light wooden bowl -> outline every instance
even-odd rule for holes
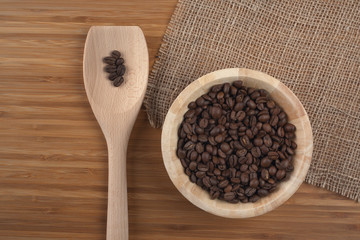
[[[310,165],[313,146],[312,130],[307,113],[301,103],[291,90],[275,78],[257,71],[241,68],[233,68],[216,71],[208,74],[196,80],[183,90],[173,103],[167,114],[163,127],[161,143],[163,159],[165,166],[171,180],[178,190],[192,203],[198,207],[208,212],[219,216],[231,218],[245,218],[257,216],[270,211],[281,205],[293,195],[304,180]],[[214,200],[210,199],[209,193],[190,181],[183,168],[176,154],[178,137],[177,132],[182,121],[184,113],[188,110],[188,104],[207,92],[212,85],[228,82],[232,82],[236,80],[242,80],[244,86],[264,89],[268,91],[273,99],[278,103],[287,114],[289,121],[296,126],[296,142],[298,146],[296,150],[296,154],[294,158],[294,170],[289,179],[279,184],[276,191],[254,203],[242,203],[232,204],[218,199]]]

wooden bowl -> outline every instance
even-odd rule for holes
[[[304,180],[310,165],[313,146],[312,132],[311,127],[307,113],[301,103],[291,90],[275,78],[257,71],[241,68],[232,68],[216,71],[208,74],[200,78],[193,82],[183,90],[173,103],[167,114],[163,127],[162,134],[161,143],[163,159],[165,166],[171,180],[178,190],[192,203],[198,207],[208,212],[219,216],[231,218],[245,218],[257,216],[270,211],[281,205],[293,195]],[[210,199],[209,193],[194,183],[190,182],[189,178],[185,173],[180,161],[176,154],[178,135],[178,129],[183,119],[183,115],[188,109],[188,104],[208,92],[212,85],[228,82],[232,82],[236,80],[242,80],[244,86],[263,89],[267,90],[279,106],[287,113],[289,122],[296,126],[296,140],[297,145],[296,154],[294,158],[294,169],[289,179],[279,184],[276,191],[261,199],[254,203],[242,203],[232,204],[218,199],[214,200]]]

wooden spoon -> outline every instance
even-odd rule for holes
[[[87,37],[84,50],[83,69],[83,74],[85,87],[88,99],[95,116],[103,132],[107,143],[109,160],[108,195],[107,226],[106,240],[128,240],[128,220],[126,170],[126,154],[129,137],[144,97],[145,91],[147,86],[148,68],[148,52],[146,42],[142,30],[138,27],[96,26],[90,28]],[[105,57],[110,55],[112,50],[119,50],[125,61],[126,71],[124,76],[125,82],[119,87],[114,87],[113,82],[107,79],[107,73],[104,72],[105,65],[102,60]]]

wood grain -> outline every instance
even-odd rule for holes
[[[87,96],[94,114],[101,128],[107,143],[108,149],[108,196],[106,240],[128,240],[128,215],[127,192],[126,157],[129,138],[134,124],[143,101],[148,81],[149,57],[145,38],[141,29],[137,26],[92,26],[87,35],[84,50],[83,71],[84,83]],[[103,58],[108,55],[114,50],[120,51],[122,57],[125,61],[126,71],[124,75],[124,81],[120,87],[114,87],[113,83],[107,79],[108,74],[103,71],[104,67]]]
[[[209,73],[197,79],[187,86],[177,97],[171,106],[166,116],[163,127],[161,139],[161,145],[164,164],[170,178],[176,187],[183,195],[186,198],[195,205],[204,210],[215,215],[230,218],[246,218],[258,216],[266,213],[275,209],[289,199],[297,190],[304,180],[310,165],[313,147],[313,142],[311,126],[307,113],[299,100],[294,93],[278,80],[268,75],[261,72],[243,68],[228,68]],[[231,82],[241,80],[244,86],[248,87],[265,89],[287,114],[289,122],[296,126],[296,141],[297,145],[296,154],[293,159],[294,169],[287,181],[281,182],[278,186],[276,191],[254,203],[240,204],[231,204],[218,199],[212,200],[207,192],[197,185],[192,183],[189,178],[184,172],[184,169],[176,153],[178,142],[178,130],[184,115],[188,110],[189,103],[208,93],[212,86]]]
[[[133,0],[81,1],[77,0],[47,1],[30,1],[0,0],[0,194],[0,239],[37,239],[105,239],[107,195],[107,148],[104,137],[87,100],[82,79],[82,54],[87,31],[91,25],[139,25],[145,33],[152,65],[168,22],[176,4],[176,0]],[[360,208],[359,204],[333,193],[305,184],[282,206],[263,216],[247,219],[226,219],[209,214],[199,209],[186,200],[175,188],[168,177],[162,161],[160,145],[161,130],[150,128],[145,112],[141,111],[130,138],[127,159],[129,218],[129,229],[130,239],[194,239],[198,240],[243,239],[358,239],[360,232]]]

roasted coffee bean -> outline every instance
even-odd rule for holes
[[[229,183],[229,181],[228,180],[225,180],[221,181],[218,185],[219,188],[225,188]]]
[[[276,174],[276,178],[279,180],[283,179],[284,178],[286,173],[285,170],[281,169],[282,170],[278,170]]]
[[[261,178],[265,180],[265,181],[269,179],[269,171],[266,169],[262,169],[261,172]]]
[[[206,177],[202,178],[202,181],[205,187],[206,186],[208,188],[212,187],[211,186],[210,179],[208,176],[204,176]]]
[[[267,157],[266,157],[262,159],[261,162],[261,167],[265,167],[265,168],[270,166],[272,162],[272,160],[271,160]]]
[[[254,145],[258,147],[259,147],[263,144],[263,140],[260,138],[255,138],[253,141]]]
[[[206,176],[206,175],[205,171],[197,171],[195,174],[197,178],[202,178]]]
[[[256,193],[256,188],[249,187],[245,189],[245,195],[249,197],[250,197]]]
[[[249,185],[251,186],[249,187],[256,188],[259,184],[259,183],[258,179],[255,178],[251,180]]]
[[[254,202],[274,191],[279,181],[286,180],[289,176],[289,172],[293,170],[292,157],[295,153],[296,145],[294,141],[296,127],[292,124],[288,123],[287,116],[271,98],[265,90],[243,87],[241,81],[231,85],[227,83],[213,86],[210,92],[201,96],[188,104],[188,110],[184,115],[184,119],[178,131],[179,138],[176,153],[179,158],[184,169],[185,174],[189,176],[190,181],[195,183],[210,193],[210,198],[224,200],[230,203],[245,202]],[[110,66],[120,68],[120,58],[112,58],[108,60]]]
[[[120,52],[116,50],[114,50],[111,52],[111,56],[117,59],[118,58],[121,56]]]
[[[269,172],[270,176],[275,176],[277,171],[277,170],[275,166],[271,166],[269,169]]]
[[[211,199],[215,199],[219,198],[220,194],[220,192],[218,191],[214,191],[216,192],[210,192],[210,195]]]
[[[119,58],[117,59],[115,64],[117,65],[121,65],[124,64],[124,59],[123,58]]]
[[[269,191],[265,189],[259,189],[257,192],[257,193],[260,197],[264,197],[268,195],[269,193]]]
[[[204,152],[201,154],[201,158],[204,163],[207,163],[210,159],[211,158],[209,153],[208,152]]]
[[[287,132],[294,132],[296,129],[295,125],[291,124],[292,123],[288,123],[284,125],[284,130]]]
[[[271,151],[272,152],[268,152],[268,158],[272,160],[275,160],[279,158],[279,154],[277,152]]]
[[[195,171],[197,167],[197,163],[194,161],[192,161],[191,163],[190,161],[189,168],[191,171]]]
[[[119,76],[123,76],[125,74],[126,68],[124,65],[120,65],[116,68],[116,72]]]
[[[261,198],[257,195],[254,195],[250,197],[249,200],[249,201],[253,203],[259,200]]]
[[[244,184],[244,185],[248,183],[249,181],[249,174],[245,172],[243,173],[242,173],[240,177],[242,184]]]
[[[104,71],[108,73],[112,73],[116,72],[116,66],[111,65],[107,65],[104,70],[106,70]]]
[[[270,136],[269,135],[265,135],[263,138],[263,142],[266,147],[271,147],[272,145],[272,140]]]
[[[103,62],[109,65],[115,65],[116,59],[117,58],[111,57],[105,57],[104,59],[103,57]]]

